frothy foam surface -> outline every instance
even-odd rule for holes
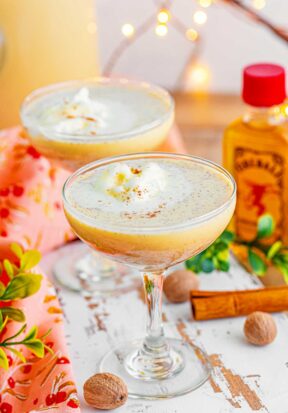
[[[91,84],[81,88],[73,88],[63,91],[56,91],[45,96],[39,98],[28,106],[24,115],[29,117],[30,123],[35,126],[39,125],[52,131],[58,132],[62,135],[56,139],[69,139],[69,135],[82,135],[97,139],[97,136],[107,135],[107,140],[111,134],[123,134],[147,128],[147,126],[158,120],[169,111],[169,101],[163,97],[160,93],[152,92],[149,88],[127,85]]]
[[[92,225],[107,228],[136,227],[140,228],[177,225],[187,223],[191,220],[210,212],[223,205],[230,197],[233,189],[229,179],[210,167],[186,160],[164,159],[148,159],[128,160],[108,164],[86,173],[76,179],[67,190],[67,200],[73,208],[73,212],[82,220],[86,218],[94,219]]]

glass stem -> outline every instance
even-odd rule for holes
[[[148,313],[146,329],[146,336],[144,342],[144,347],[146,351],[148,350],[155,353],[166,352],[168,351],[168,346],[165,341],[162,318],[162,297],[164,277],[164,272],[147,272],[143,274],[143,280],[145,296],[147,307],[147,313]]]
[[[143,341],[140,348],[128,355],[125,362],[125,366],[129,373],[133,376],[143,380],[152,380],[165,379],[174,375],[183,369],[184,365],[182,355],[169,346],[169,342],[165,339],[162,320],[162,295],[164,276],[164,272],[145,272],[143,275],[143,280],[148,316],[146,330],[146,336]]]

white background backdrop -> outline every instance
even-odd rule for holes
[[[242,14],[218,1],[218,3],[205,10],[208,16],[207,24],[198,28],[193,22],[192,15],[199,7],[196,0],[174,0],[172,8],[172,15],[176,14],[187,26],[197,28],[203,36],[203,49],[200,56],[200,62],[207,66],[212,75],[209,84],[209,90],[215,92],[238,93],[240,88],[241,74],[241,69],[244,65],[259,61],[270,61],[282,64],[288,69],[288,44],[277,38],[265,29],[252,22]],[[118,62],[113,73],[144,79],[172,89],[179,88],[177,81],[193,45],[171,28],[169,28],[167,36],[160,38],[155,35],[154,27],[129,49]],[[124,23],[131,23],[137,28],[145,19],[154,13],[156,22],[157,8],[153,0],[95,0],[97,4],[99,40],[100,46],[100,57],[103,69],[113,50],[123,37],[121,33],[121,28]],[[266,0],[267,4],[261,13],[274,22],[288,28],[288,0]],[[248,0],[244,2],[250,5],[252,0]]]

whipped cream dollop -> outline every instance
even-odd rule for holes
[[[57,120],[55,123],[55,131],[62,133],[73,133],[83,131],[87,132],[92,135],[97,133],[97,129],[105,127],[105,119],[107,119],[107,108],[101,103],[91,99],[88,88],[83,87],[70,99],[66,98],[61,105],[56,106],[47,117],[47,120],[53,121]]]
[[[165,190],[166,183],[165,171],[157,164],[152,162],[147,164],[143,168],[132,167],[127,164],[123,163],[112,165],[112,167],[103,171],[98,180],[94,184],[94,189],[98,192],[104,193],[120,202],[124,202],[131,204],[141,202],[146,202],[160,192]]]
[[[98,169],[96,174],[89,174],[75,183],[71,194],[73,199],[77,199],[77,205],[81,208],[89,209],[93,210],[98,208],[102,209],[105,205],[106,212],[117,213],[125,212],[130,213],[143,213],[159,209],[159,204],[161,204],[169,185],[169,178],[167,175],[167,171],[156,163],[152,161],[146,162],[142,165],[133,162],[132,164],[124,162],[110,164]]]

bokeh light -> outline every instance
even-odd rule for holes
[[[202,7],[207,8],[212,5],[213,1],[214,0],[198,0],[198,4]]]
[[[166,23],[170,20],[171,16],[171,12],[170,14],[169,10],[165,9],[161,9],[158,14],[157,17],[158,22],[161,23]]]
[[[201,25],[205,24],[207,20],[207,15],[204,10],[199,10],[195,12],[193,16],[193,19],[196,24]]]
[[[168,32],[168,28],[167,28],[166,24],[158,24],[155,28],[155,32],[157,36],[162,37],[166,36]]]
[[[198,32],[194,29],[193,28],[189,28],[188,30],[187,28],[186,34],[186,38],[191,41],[196,41],[199,36]]]
[[[266,0],[254,0],[252,1],[252,5],[255,9],[259,10],[263,9],[266,5]]]
[[[211,73],[209,67],[201,63],[193,63],[188,69],[186,75],[186,81],[185,83],[186,89],[191,91],[198,92],[203,92],[207,90],[210,84],[211,78]]]
[[[129,38],[133,37],[135,33],[135,29],[133,25],[129,23],[127,23],[123,25],[121,29],[122,34],[126,37]]]

